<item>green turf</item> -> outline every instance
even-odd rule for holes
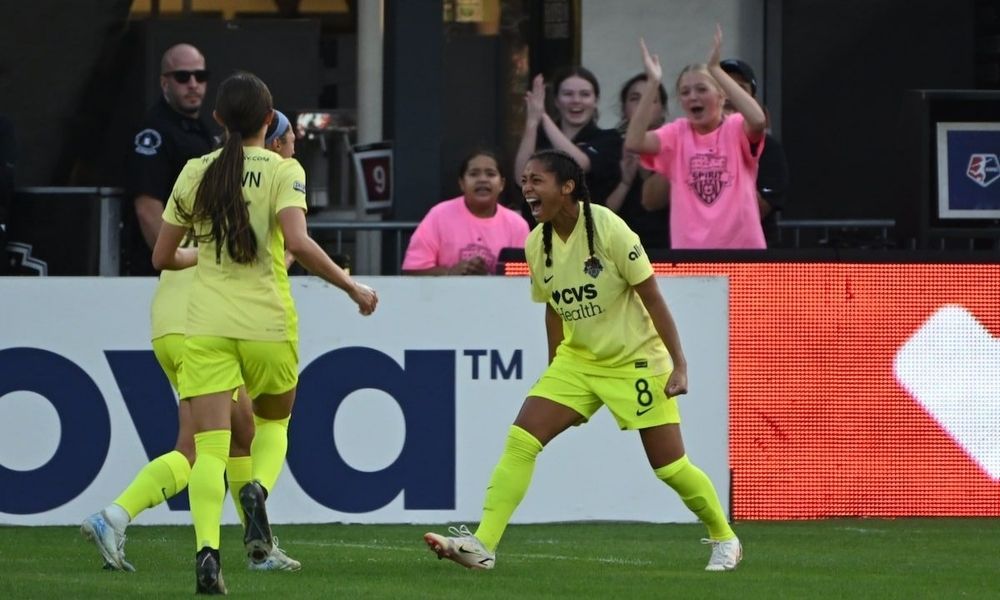
[[[643,598],[809,599],[840,598],[1000,598],[1000,521],[982,519],[903,519],[740,523],[735,526],[745,545],[745,559],[735,573],[704,573],[709,548],[698,543],[704,529],[696,525],[597,523],[510,526],[499,554],[495,571],[470,572],[448,561],[437,561],[420,540],[426,526],[396,525],[276,525],[286,551],[305,565],[299,573],[251,573],[245,569],[237,527],[223,528],[223,566],[230,595],[264,594],[274,600],[297,598],[605,598],[628,600]],[[0,598],[151,598],[190,597],[193,591],[193,533],[189,527],[132,526],[128,531],[127,557],[139,569],[136,573],[102,572],[97,550],[80,536],[76,527],[0,527]]]

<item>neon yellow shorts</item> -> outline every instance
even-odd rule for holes
[[[556,358],[529,391],[529,395],[545,398],[569,408],[581,414],[584,420],[589,420],[604,404],[608,407],[622,430],[637,430],[665,424],[680,424],[680,417],[676,399],[666,395],[665,388],[670,372],[656,375],[642,374],[629,377],[614,377],[585,374],[580,368],[567,361]]]
[[[297,385],[298,375],[298,361],[297,342],[273,342],[242,340],[212,336],[187,336],[184,343],[183,366],[179,373],[179,391],[182,399],[236,389],[245,384],[249,398],[254,399],[263,394],[279,394],[289,391]]]
[[[179,388],[178,381],[178,374],[181,369],[181,360],[183,355],[185,338],[183,334],[168,334],[152,340],[152,344],[155,357],[175,390]]]

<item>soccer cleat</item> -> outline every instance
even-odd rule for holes
[[[707,539],[702,539],[702,544],[712,544],[712,553],[709,561],[705,569],[707,571],[725,571],[734,570],[742,559],[742,546],[738,538],[735,537],[725,541],[719,541]]]
[[[243,486],[239,493],[240,504],[244,512],[246,521],[244,541],[248,557],[254,563],[262,563],[270,556],[273,547],[272,538],[265,506],[266,497],[264,489],[258,481],[253,481]]]
[[[248,567],[250,570],[263,571],[297,571],[301,569],[301,563],[285,554],[278,546],[278,539],[275,535],[273,539],[272,549],[264,561],[260,562],[256,562],[248,559]]]
[[[474,536],[464,524],[459,527],[449,527],[451,537],[429,532],[424,535],[424,540],[431,550],[435,552],[439,559],[447,558],[461,565],[471,569],[489,570],[493,568],[495,563],[495,554],[488,551],[479,539]]]
[[[125,533],[114,529],[102,511],[91,515],[81,524],[81,534],[96,545],[104,561],[104,569],[115,570],[134,572],[135,568],[125,559],[124,547],[126,539]]]
[[[196,594],[217,595],[228,595],[222,575],[219,551],[205,546],[196,555]]]

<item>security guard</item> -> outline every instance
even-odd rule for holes
[[[207,86],[208,75],[204,55],[195,47],[188,44],[177,44],[166,51],[161,60],[160,85],[163,95],[148,112],[140,129],[136,134],[127,161],[127,197],[132,199],[134,210],[124,209],[125,217],[123,275],[156,275],[151,263],[151,249],[155,243],[162,220],[161,216],[176,178],[188,160],[209,153],[217,144],[209,124],[200,114]]]

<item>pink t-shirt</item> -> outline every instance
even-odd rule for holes
[[[750,144],[744,129],[744,120],[742,114],[734,113],[726,117],[719,128],[705,135],[697,133],[686,118],[679,118],[656,130],[662,148],[657,155],[641,155],[641,165],[664,175],[670,182],[670,217],[671,247],[677,249],[762,249],[766,247],[757,200],[756,181],[760,154],[763,150],[763,137],[757,146],[755,154],[751,152]]]
[[[460,196],[435,205],[422,220],[411,238],[402,265],[402,270],[421,270],[441,266],[450,268],[462,260],[480,256],[485,260],[488,272],[493,275],[499,251],[503,248],[508,247],[523,248],[529,229],[525,220],[517,213],[498,204],[495,216],[480,219],[466,208],[464,197]]]

